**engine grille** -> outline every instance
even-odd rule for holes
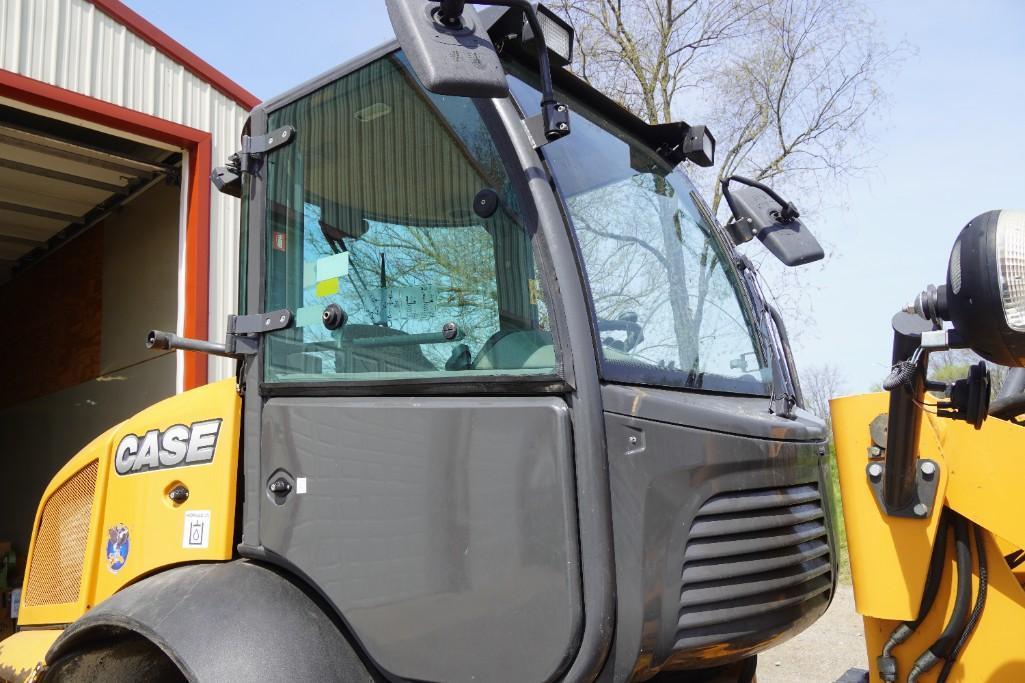
[[[679,617],[674,649],[678,651],[743,640],[748,644],[769,638],[781,632],[816,606],[824,606],[832,589],[831,562],[825,517],[817,484],[798,485],[718,494],[704,503],[693,521],[684,557]]]
[[[28,582],[22,599],[27,606],[37,606],[70,603],[78,600],[99,462],[93,461],[57,488],[44,505],[34,544],[28,572]]]

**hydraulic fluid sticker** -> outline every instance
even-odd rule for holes
[[[313,287],[316,283],[316,263],[313,261],[306,261],[303,265],[303,288]]]
[[[300,307],[296,312],[295,323],[296,327],[303,327],[314,326],[322,324],[323,307],[317,306]]]
[[[349,261],[349,255],[346,251],[316,260],[316,279],[317,283],[327,280],[335,278],[345,277],[348,273]]]
[[[118,523],[108,529],[108,537],[106,545],[106,557],[108,568],[112,573],[116,573],[126,564],[130,549],[130,535],[127,526],[122,523]]]
[[[273,232],[272,239],[272,245],[274,250],[285,252],[286,248],[287,241],[286,240],[286,233],[282,232]]]
[[[116,473],[121,476],[145,472],[210,463],[213,459],[216,448],[221,418],[195,422],[188,426],[180,424],[174,425],[162,431],[157,429],[147,431],[144,435],[128,434],[122,438],[114,452],[114,464]]]
[[[436,315],[437,309],[438,289],[433,286],[399,287],[377,288],[369,290],[369,296],[371,304],[375,309],[385,314],[387,319],[416,319],[431,318]]]
[[[209,544],[211,512],[207,510],[193,510],[185,512],[182,539],[182,549],[207,549]]]
[[[317,282],[315,289],[315,296],[319,297],[323,297],[339,293],[339,278],[333,278],[331,279]]]

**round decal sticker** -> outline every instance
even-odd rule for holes
[[[116,573],[125,565],[129,554],[130,547],[129,530],[124,524],[119,523],[108,529],[108,540],[106,546],[106,555],[108,566],[111,572]]]

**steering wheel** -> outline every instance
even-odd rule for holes
[[[644,338],[643,327],[638,321],[638,314],[628,311],[615,320],[603,319],[597,319],[596,325],[599,332],[614,331],[626,331],[626,341],[620,341],[608,336],[602,339],[602,345],[624,352],[629,352],[639,344]]]

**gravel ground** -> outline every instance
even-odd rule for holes
[[[831,605],[825,615],[798,636],[778,647],[759,655],[757,679],[758,683],[833,683],[852,667],[867,668],[867,657],[864,646],[862,618],[855,612],[852,586],[842,584],[837,586],[837,590]]]

